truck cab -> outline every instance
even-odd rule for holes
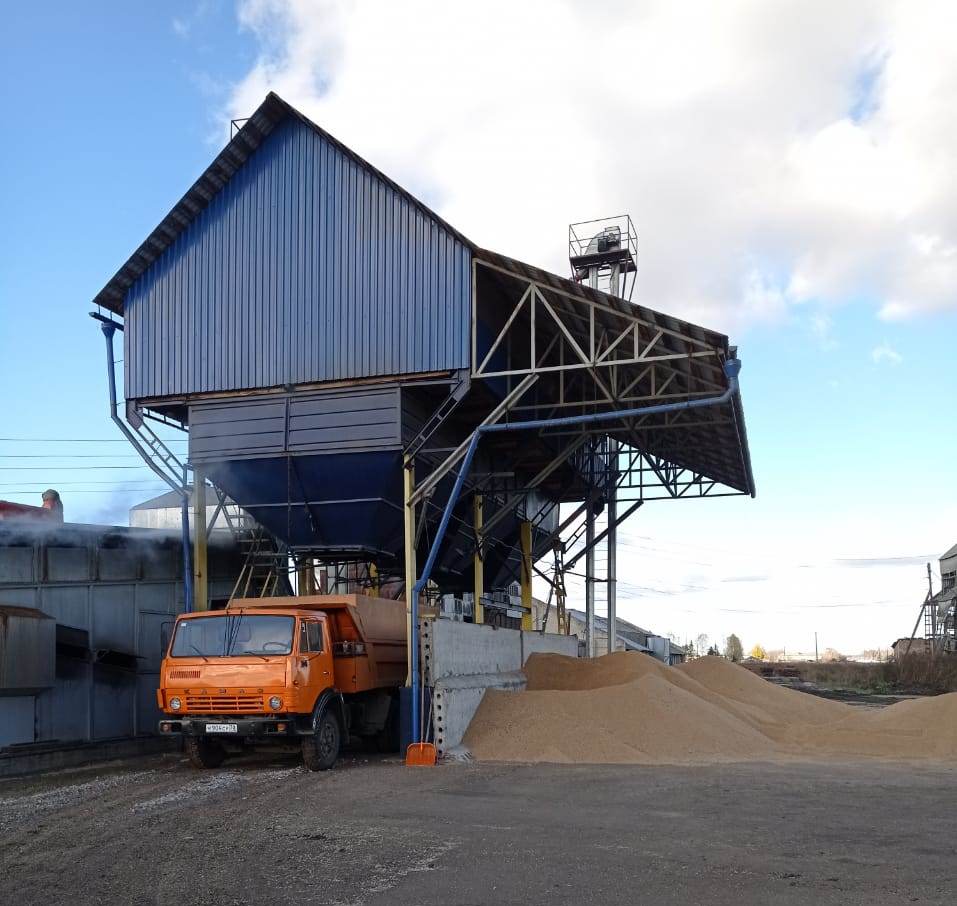
[[[161,735],[182,734],[187,755],[196,767],[217,768],[229,754],[264,744],[300,748],[307,768],[324,771],[334,764],[345,741],[354,735],[374,742],[381,750],[398,747],[397,691],[406,675],[405,602],[348,595],[233,600],[225,610],[188,613],[177,618],[161,668],[158,704],[166,716],[158,725]]]

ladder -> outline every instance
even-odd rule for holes
[[[289,568],[288,564],[289,556],[286,545],[278,541],[258,523],[253,522],[254,529],[241,535],[238,540],[241,551],[245,554],[244,561],[230,598],[267,597],[278,595],[290,595],[292,591],[288,578]]]
[[[469,374],[465,372],[458,382],[451,390],[447,398],[439,405],[407,447],[405,451],[407,456],[414,457],[422,448],[467,394],[471,385]]]

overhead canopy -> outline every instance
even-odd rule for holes
[[[719,397],[729,386],[723,365],[737,354],[725,335],[647,308],[489,250],[475,250],[477,336],[473,356],[473,377],[513,387],[523,377],[534,375],[538,381],[510,411],[510,420],[555,418],[560,416],[631,409]],[[612,436],[645,456],[645,466],[657,483],[673,482],[674,496],[681,496],[676,471],[684,471],[680,486],[694,483],[697,497],[714,483],[741,493],[755,493],[740,396],[736,394],[723,405],[601,423],[594,431]],[[572,440],[583,429],[564,427],[539,431],[538,440],[550,439],[552,443],[541,448],[538,466],[543,468],[557,439]],[[493,442],[515,443],[504,435]]]

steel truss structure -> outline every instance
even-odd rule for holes
[[[535,528],[535,559],[556,550],[554,568],[534,572],[549,583],[562,629],[566,630],[564,576],[586,559],[586,612],[594,616],[594,582],[607,581],[610,612],[614,607],[616,530],[647,501],[755,494],[739,393],[730,391],[728,366],[737,356],[725,337],[490,252],[480,252],[473,260],[472,359],[469,400],[485,390],[494,402],[453,447],[418,441],[406,449],[408,522],[415,526],[414,539],[442,529],[442,520],[469,531],[477,575],[490,544],[510,544],[491,536],[504,520],[519,518]],[[440,484],[455,475],[480,504],[481,517],[471,526],[449,507],[432,506],[431,497]],[[594,549],[609,543],[609,573],[605,581],[594,578]],[[610,525],[601,533],[594,532],[594,515],[607,505]],[[513,549],[508,556],[516,577],[522,574],[522,553]],[[406,588],[423,574],[407,557]],[[477,446],[482,451],[472,466],[469,458]]]

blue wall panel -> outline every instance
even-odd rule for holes
[[[125,365],[127,398],[132,399],[460,368],[469,365],[470,297],[470,252],[466,246],[409,200],[299,120],[291,117],[280,124],[194,221],[129,290],[125,302]]]

